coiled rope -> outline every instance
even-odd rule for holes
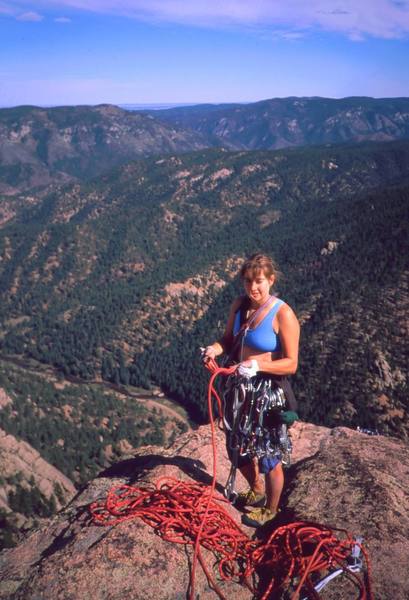
[[[202,548],[216,556],[220,580],[243,583],[260,599],[276,598],[288,586],[297,586],[290,600],[297,600],[301,591],[307,594],[307,598],[320,599],[314,588],[314,581],[336,566],[341,568],[345,574],[358,588],[358,600],[373,600],[369,577],[370,565],[366,549],[345,531],[307,522],[295,522],[277,527],[265,541],[249,539],[225,509],[226,500],[220,495],[215,493],[217,466],[215,426],[212,405],[212,397],[216,399],[220,416],[222,412],[221,401],[214,387],[216,376],[233,374],[235,367],[220,369],[214,360],[208,360],[207,366],[211,373],[208,391],[208,406],[212,436],[213,476],[211,486],[196,483],[188,483],[169,478],[161,478],[155,484],[144,484],[140,486],[121,485],[110,490],[106,499],[96,501],[89,506],[93,523],[104,526],[111,526],[127,520],[138,518],[151,527],[166,541],[193,546],[194,550],[191,573],[189,598],[194,599],[196,566],[199,561],[211,587],[222,600],[227,600],[204,559]],[[350,570],[348,561],[357,545],[362,552],[366,563],[366,577]],[[255,589],[251,582],[255,575],[264,573],[264,590]],[[340,540],[334,532],[341,533],[345,538]]]

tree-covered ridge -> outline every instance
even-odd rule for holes
[[[143,401],[109,390],[101,384],[72,384],[56,380],[48,374],[35,375],[31,369],[22,368],[0,361],[0,386],[5,389],[13,402],[0,410],[0,428],[7,432],[24,440],[40,452],[41,456],[77,484],[85,483],[102,469],[137,447],[150,444],[165,445],[186,429],[182,419],[169,418],[158,407],[144,406]],[[119,375],[112,378],[119,381]]]
[[[253,150],[258,149],[273,149],[318,144],[372,141],[390,141],[409,137],[409,98],[388,98],[350,97],[339,99],[315,97],[290,97],[288,98],[277,98],[246,104],[220,105],[202,105],[174,108],[147,112],[164,121],[193,130],[207,139],[210,144],[233,149]]]
[[[299,314],[302,324],[300,368],[294,379],[301,417],[325,425],[342,424],[367,427],[406,438],[409,432],[407,365],[409,350],[407,319],[409,304],[408,280],[409,276],[408,258],[409,187],[382,191],[358,200],[351,199],[344,203],[331,203],[319,211],[313,206],[303,212],[303,227],[277,229],[272,236],[257,247],[276,256],[286,276],[279,286],[280,296],[290,303]],[[225,288],[205,315],[191,332],[173,332],[172,345],[164,350],[157,345],[138,362],[146,375],[149,368],[163,388],[190,405],[195,404],[198,415],[205,415],[206,409],[203,394],[207,375],[200,370],[199,345],[204,345],[221,335],[220,324],[226,319],[226,308],[240,289],[238,285]],[[174,372],[184,373],[176,379]]]
[[[275,255],[286,277],[279,291],[305,320],[300,372],[297,379],[302,414],[319,422],[376,423],[385,430],[403,434],[407,429],[406,417],[401,413],[408,384],[402,362],[407,356],[406,337],[380,302],[389,302],[403,310],[407,297],[404,286],[407,263],[407,187],[392,187],[409,179],[409,143],[399,143],[304,149],[270,152],[230,152],[215,150],[138,161],[90,182],[67,187],[44,198],[41,203],[28,207],[0,231],[1,353],[20,354],[55,366],[63,372],[89,379],[101,373],[105,379],[135,385],[149,385],[152,380],[179,399],[199,421],[204,418],[203,395],[206,376],[200,366],[197,348],[219,334],[228,306],[240,287],[232,282],[240,258],[259,248]],[[346,313],[355,323],[351,338],[343,336],[342,318]],[[381,339],[376,332],[378,312],[385,319]],[[381,413],[369,408],[383,395]],[[381,420],[386,412],[395,416],[392,422]],[[386,371],[392,376],[382,380]]]
[[[46,518],[51,516],[57,511],[58,493],[61,488],[56,486],[54,495],[48,498],[40,491],[33,480],[26,482],[21,472],[18,472],[12,477],[4,479],[0,476],[0,487],[8,487],[7,499],[10,512],[0,507],[0,551],[6,548],[15,546],[18,542],[22,518],[26,518],[24,529],[27,530],[27,525],[35,526],[38,525],[38,518]],[[64,495],[61,499],[65,500]]]
[[[80,305],[91,304],[92,291],[98,286],[98,296],[106,286],[112,294],[122,289],[125,295],[137,293],[149,278],[154,267],[157,290],[162,287],[162,283],[190,276],[210,263],[202,258],[203,252],[212,254],[212,260],[230,256],[235,250],[228,237],[217,242],[227,247],[221,256],[219,247],[213,251],[215,233],[234,230],[250,208],[253,218],[253,225],[263,237],[275,222],[284,220],[298,206],[310,202],[333,201],[405,179],[409,174],[409,144],[399,144],[252,153],[229,153],[221,151],[208,151],[177,157],[139,161],[86,184],[70,186],[46,197],[40,204],[27,207],[14,222],[2,229],[0,240],[0,264],[4,314],[14,318],[39,313],[49,314],[55,299],[60,313],[69,295],[64,321],[71,320],[78,307],[73,306],[77,298]],[[40,296],[47,296],[47,307],[44,311]],[[187,255],[192,261],[191,268],[183,262]]]

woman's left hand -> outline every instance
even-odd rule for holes
[[[253,359],[249,360],[247,360],[240,363],[237,368],[237,372],[243,377],[248,378],[250,378],[256,375],[259,371],[259,366],[257,360]]]

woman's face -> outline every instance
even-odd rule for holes
[[[261,305],[268,299],[270,293],[270,289],[274,282],[274,275],[268,277],[261,271],[254,273],[249,271],[244,274],[243,283],[246,294],[253,303]]]

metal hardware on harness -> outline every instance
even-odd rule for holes
[[[238,464],[239,458],[245,457],[261,459],[265,457],[277,457],[287,466],[290,462],[290,456],[292,449],[291,441],[288,436],[286,423],[279,423],[279,414],[285,407],[286,398],[284,392],[272,379],[256,376],[250,379],[242,378],[235,372],[227,381],[225,391],[223,396],[224,402],[223,420],[232,466],[225,488],[225,494],[229,499],[234,494],[235,474]]]
[[[238,496],[238,494],[235,489],[235,484],[237,469],[237,465],[232,464],[228,478],[225,485],[224,492],[225,496],[229,502],[234,503]]]

